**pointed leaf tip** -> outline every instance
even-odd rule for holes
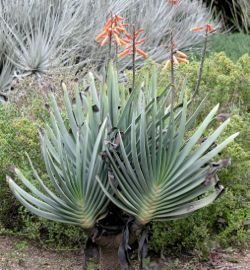
[[[220,103],[216,104],[216,106],[214,108],[215,111],[219,111],[218,110],[220,106]]]
[[[238,132],[232,135],[233,137],[234,135],[234,139],[240,135],[240,132]]]

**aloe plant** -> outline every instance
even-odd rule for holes
[[[37,184],[27,178],[19,169],[15,169],[16,174],[22,183],[22,187],[8,176],[7,178],[10,188],[18,200],[34,214],[55,221],[81,226],[89,236],[92,242],[100,248],[101,269],[119,269],[118,256],[122,269],[128,268],[128,246],[139,238],[139,258],[142,262],[147,242],[147,230],[151,220],[164,221],[184,218],[195,211],[212,203],[221,193],[223,189],[216,172],[229,162],[225,161],[212,162],[213,158],[239,134],[234,134],[218,145],[214,144],[230,120],[224,122],[200,144],[201,137],[216,115],[219,106],[217,104],[190,136],[205,99],[193,113],[188,113],[188,108],[192,102],[187,100],[184,89],[180,94],[180,103],[171,103],[171,85],[161,95],[157,95],[157,69],[153,70],[149,82],[144,82],[131,93],[122,85],[118,85],[118,73],[110,63],[106,84],[105,83],[98,92],[93,75],[89,73],[89,87],[87,92],[76,91],[75,97],[72,102],[63,83],[65,90],[64,100],[66,119],[62,114],[53,96],[51,100],[51,121],[45,130],[40,130],[42,152],[48,175],[53,185],[53,189],[41,179],[30,161]]]
[[[111,13],[123,15],[129,24],[135,24],[137,28],[144,28],[146,41],[144,48],[152,59],[160,63],[169,57],[169,52],[166,48],[166,44],[169,44],[171,30],[174,34],[174,38],[179,49],[186,49],[199,46],[203,39],[201,35],[196,35],[189,31],[193,26],[205,24],[213,20],[209,9],[205,7],[201,0],[180,0],[178,6],[174,7],[168,4],[166,0],[115,0],[96,1],[88,0],[84,1],[78,0],[46,0],[42,1],[30,0],[25,1],[5,0],[0,2],[0,38],[8,49],[6,53],[18,71],[27,74],[48,72],[52,69],[70,67],[74,65],[95,67],[100,68],[104,67],[109,56],[107,48],[97,49],[98,45],[94,43],[95,37],[103,26],[103,22]],[[123,59],[119,68],[124,69],[132,64],[130,60]],[[142,61],[137,61],[136,66],[142,66]],[[215,19],[213,24],[217,26],[219,21]]]

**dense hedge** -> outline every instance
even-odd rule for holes
[[[204,112],[219,102],[221,103],[221,112],[226,112],[232,114],[232,121],[224,136],[237,131],[241,132],[239,138],[224,151],[220,156],[232,158],[232,165],[220,174],[220,178],[226,189],[224,195],[213,205],[196,213],[185,220],[165,223],[154,223],[152,227],[151,246],[155,251],[164,250],[173,250],[194,249],[203,254],[212,247],[220,245],[225,247],[230,245],[249,246],[250,242],[249,219],[249,211],[248,204],[250,200],[249,171],[250,163],[249,159],[250,153],[250,115],[249,111],[250,97],[250,57],[246,54],[235,63],[230,60],[225,54],[221,53],[210,56],[206,62],[198,100],[209,93]],[[11,104],[0,107],[0,227],[3,232],[21,234],[29,238],[35,239],[47,244],[51,243],[55,246],[78,246],[80,242],[83,243],[85,238],[83,232],[78,228],[40,219],[30,214],[16,202],[9,191],[5,179],[6,174],[10,174],[12,164],[18,166],[27,174],[32,174],[24,152],[29,154],[35,166],[46,180],[46,174],[41,159],[39,141],[37,131],[38,127],[44,125],[48,118],[48,106],[44,106],[47,101],[47,93],[43,92],[43,96],[34,93],[41,93],[38,82],[28,83],[23,82],[17,87],[26,91],[27,95],[33,98],[22,98],[21,104],[16,101],[15,105]],[[182,65],[176,70],[177,78],[182,79],[184,75],[188,80],[187,91],[190,92],[194,85],[199,64],[191,61],[191,65]],[[169,75],[165,72],[161,73],[159,81],[161,87],[167,84]],[[150,67],[150,63],[141,71],[140,76],[145,76]],[[56,85],[60,85],[62,77],[58,77]],[[62,78],[66,83],[69,78]]]

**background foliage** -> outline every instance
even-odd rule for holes
[[[222,1],[218,0],[204,0],[204,1],[208,6],[212,6],[214,14],[219,15],[223,18],[224,26],[235,31],[246,32],[244,33],[249,33],[250,29],[250,2],[247,0],[226,0]]]
[[[86,66],[93,68],[103,69],[109,56],[109,46],[100,47],[95,41],[95,37],[101,32],[106,20],[112,13],[124,16],[126,22],[135,24],[137,28],[144,28],[144,34],[145,40],[144,49],[155,61],[160,62],[166,59],[170,55],[166,47],[170,40],[170,34],[172,30],[179,49],[199,46],[202,39],[202,35],[197,35],[189,31],[193,26],[200,25],[211,22],[218,26],[218,19],[213,19],[209,8],[205,6],[202,0],[181,0],[178,6],[173,6],[165,0],[152,1],[148,0],[106,0],[100,1],[84,0],[45,0],[41,1],[31,0],[22,1],[10,0],[2,0],[0,4],[0,44],[1,48],[0,57],[0,93],[7,93],[11,85],[12,78],[33,73],[48,73],[55,69],[64,69],[75,65],[79,67]],[[119,68],[124,69],[131,64],[130,58],[125,58]],[[137,60],[136,65],[141,66],[143,62]],[[157,25],[157,31],[154,30]]]
[[[28,177],[32,174],[30,166],[25,153],[28,153],[42,177],[46,179],[45,169],[40,154],[40,144],[38,136],[38,128],[44,125],[44,121],[48,118],[48,112],[44,105],[45,99],[37,98],[32,100],[28,99],[25,103],[13,105],[4,105],[0,106],[0,199],[1,203],[0,208],[0,232],[5,233],[9,233],[24,236],[30,239],[37,240],[44,244],[50,245],[54,247],[63,247],[66,243],[67,248],[79,246],[81,241],[84,241],[85,237],[81,230],[73,226],[67,226],[53,222],[50,222],[44,219],[43,220],[27,212],[27,210],[18,203],[10,191],[5,180],[6,174],[10,174],[14,165],[22,169]],[[31,87],[29,91],[35,91]]]
[[[227,56],[235,62],[243,55],[247,53],[250,54],[250,45],[249,47],[250,41],[250,35],[248,35],[241,33],[224,33],[226,34],[221,34],[215,35],[212,39],[210,43],[210,47],[212,48],[212,52],[219,52],[223,51]]]

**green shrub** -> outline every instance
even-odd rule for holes
[[[222,52],[211,55],[205,62],[198,98],[199,100],[208,95],[208,99],[206,103],[206,109],[204,113],[216,103],[221,103],[221,112],[231,112],[239,110],[249,111],[250,99],[250,56],[246,54],[244,55],[235,63]],[[177,71],[177,76],[181,77],[186,76],[188,83],[188,87],[190,91],[194,88],[196,82],[197,72],[199,65],[197,62],[193,62],[188,65],[181,65]]]
[[[206,104],[206,108],[210,108],[212,104],[221,103],[221,112],[227,112],[231,114],[231,121],[224,134],[224,138],[233,131],[240,131],[240,135],[221,155],[225,157],[231,157],[233,163],[229,167],[219,174],[220,179],[226,190],[216,203],[205,209],[184,220],[180,220],[163,224],[153,223],[153,233],[151,239],[151,244],[155,250],[164,250],[170,252],[174,250],[195,250],[199,253],[204,255],[212,247],[222,246],[223,247],[233,246],[250,247],[250,229],[249,225],[250,217],[250,211],[249,207],[250,199],[250,184],[249,180],[250,176],[250,116],[249,112],[250,96],[250,57],[247,55],[242,56],[235,64],[223,53],[218,53],[208,58],[205,64],[203,77],[198,100],[208,94],[208,98]],[[186,76],[188,81],[188,88],[190,93],[194,85],[197,72],[198,63],[192,63],[189,65],[182,66],[177,69],[177,75]],[[167,78],[163,83],[167,84]]]
[[[42,125],[44,120],[48,117],[48,114],[42,105],[42,99],[35,99],[25,108],[17,108],[13,105],[0,106],[0,202],[0,228],[5,232],[22,235],[30,239],[38,240],[43,243],[50,244],[50,246],[62,247],[63,246],[70,247],[79,245],[81,241],[84,242],[85,237],[80,229],[71,226],[67,226],[48,221],[44,219],[40,219],[29,213],[20,205],[12,195],[6,182],[6,174],[10,174],[12,165],[20,167],[24,171],[26,175],[30,175],[32,172],[25,153],[28,153],[34,164],[38,170],[42,177],[46,179],[45,169],[41,158],[40,149],[40,145],[38,137],[38,127]],[[25,111],[26,116],[23,115]]]
[[[26,118],[18,116],[18,114],[13,107],[9,106],[1,106],[0,109],[0,199],[1,203],[0,212],[0,220],[3,225],[8,228],[13,228],[17,226],[20,222],[18,215],[18,207],[15,201],[10,192],[5,180],[6,175],[14,164],[17,164],[24,168],[28,168],[27,160],[25,157],[25,152],[27,151],[33,159],[39,162],[40,156],[36,153],[39,153],[39,144],[37,138],[37,128],[35,124],[30,121]]]

